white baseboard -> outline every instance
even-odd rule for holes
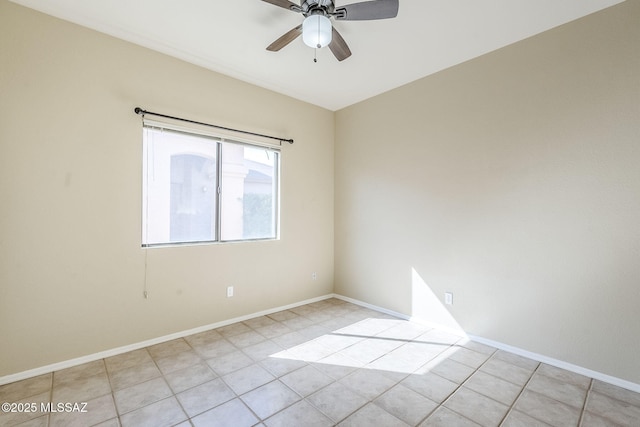
[[[246,315],[210,324],[195,328],[136,343],[100,352],[60,362],[21,372],[0,377],[0,385],[6,384],[68,368],[135,350],[175,339],[218,328],[239,322],[285,310],[331,298],[335,295],[332,294],[309,299],[291,304]]]
[[[527,358],[572,372],[623,388],[635,392],[640,393],[640,384],[638,384],[622,379],[560,360],[499,342],[473,335],[468,335],[470,340],[487,345],[522,356]]]
[[[462,332],[458,330],[443,327],[434,323],[419,319],[381,307],[358,300],[336,294],[333,297],[367,308],[397,317],[403,319],[412,321],[445,331],[463,337],[467,337],[469,340],[487,345],[502,350],[506,351],[543,363],[598,380],[635,392],[640,393],[640,385],[629,381],[595,371],[560,360],[495,341]]]

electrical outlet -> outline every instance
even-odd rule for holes
[[[454,304],[453,303],[453,294],[450,292],[445,292],[445,304],[450,305]]]
[[[227,297],[229,298],[234,296],[234,287],[232,286],[228,286],[227,289]]]

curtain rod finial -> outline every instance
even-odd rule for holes
[[[144,112],[145,111],[140,108],[141,107],[136,107],[134,110],[135,113],[138,114],[143,114]]]

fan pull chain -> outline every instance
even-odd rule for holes
[[[315,48],[314,51],[314,63],[317,63],[317,48]]]

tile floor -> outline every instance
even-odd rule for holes
[[[611,385],[413,323],[335,299],[329,299],[48,374],[0,387],[0,402],[35,404],[36,412],[0,413],[0,425],[5,426],[208,426],[446,426],[640,426],[640,395]],[[86,412],[40,411],[40,403],[86,403]]]

